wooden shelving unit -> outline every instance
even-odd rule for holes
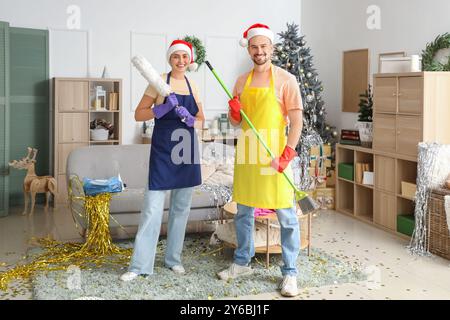
[[[442,143],[446,144],[450,143],[450,132],[448,128],[448,119],[450,119],[450,72],[422,72],[418,73],[390,74],[374,74],[374,126],[373,149],[338,144],[336,148],[336,164],[364,162],[372,163],[374,174],[374,186],[369,186],[339,178],[339,169],[337,164],[336,206],[337,211],[386,230],[405,238],[409,237],[397,232],[397,215],[414,215],[414,199],[402,195],[401,185],[402,181],[416,184],[417,175],[417,146],[421,141]]]
[[[54,156],[53,175],[57,177],[58,187],[58,192],[56,198],[56,203],[64,203],[67,201],[66,166],[66,160],[71,151],[80,147],[92,145],[116,145],[121,144],[122,92],[122,79],[88,78],[53,78],[53,152]],[[96,119],[102,119],[114,125],[114,131],[108,140],[92,140],[90,137],[90,123]],[[99,110],[94,109],[95,91],[95,86],[102,86],[106,92],[106,108]],[[110,104],[109,95],[112,91],[118,93],[117,110],[109,110]]]

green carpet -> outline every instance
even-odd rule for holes
[[[120,274],[126,271],[126,266],[108,265],[98,268],[78,271],[55,271],[39,273],[32,278],[33,294],[35,299],[142,299],[185,299],[189,300],[202,299],[218,299],[226,297],[236,297],[276,291],[281,277],[280,269],[281,261],[281,255],[271,255],[271,269],[266,269],[264,265],[265,255],[257,255],[251,264],[255,270],[253,275],[227,282],[217,279],[216,273],[229,266],[232,261],[232,251],[224,255],[216,249],[220,247],[209,245],[209,235],[187,235],[183,253],[183,264],[186,270],[186,275],[177,275],[163,266],[163,260],[166,240],[162,239],[158,245],[158,251],[155,264],[155,274],[146,278],[140,277],[134,281],[125,283],[118,280]],[[306,251],[302,251],[298,259],[298,282],[299,288],[309,288],[319,286],[360,281],[366,278],[359,266],[344,263],[318,249],[312,249],[311,257],[307,256]],[[133,244],[129,242],[118,244],[124,247],[129,247]]]

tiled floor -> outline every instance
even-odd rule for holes
[[[409,254],[405,247],[408,242],[396,236],[333,211],[322,211],[313,219],[313,245],[344,261],[362,264],[369,276],[368,281],[357,283],[310,288],[303,288],[297,299],[450,299],[450,261],[445,260],[438,257],[416,257]],[[0,271],[22,259],[28,247],[28,242],[31,237],[40,237],[51,235],[57,240],[64,241],[81,241],[68,210],[63,207],[45,213],[40,206],[32,217],[22,216],[20,208],[15,209],[8,217],[0,218]],[[0,299],[32,299],[29,284],[17,282],[13,284],[7,292],[0,292]],[[285,299],[277,292],[241,297],[239,299]]]

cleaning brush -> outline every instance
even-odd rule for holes
[[[307,193],[298,189],[295,185],[290,177],[283,171],[284,178],[285,177],[294,190],[295,194],[295,198],[297,203],[303,214],[308,214],[317,210],[319,206],[315,200],[310,197]],[[244,111],[241,109],[240,111],[241,115],[250,127],[255,134],[258,140],[264,147],[272,159],[276,158],[273,153],[267,145]],[[226,86],[215,71],[214,69],[208,61],[205,61],[206,64],[227,94],[230,99],[233,99],[233,96]]]

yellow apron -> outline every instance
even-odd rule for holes
[[[294,191],[284,176],[271,167],[271,159],[262,144],[258,142],[256,136],[243,118],[242,123],[242,131],[237,142],[235,159],[233,193],[233,200],[240,204],[255,208],[276,209],[289,208],[293,206],[294,200]],[[262,88],[250,87],[253,76],[253,69],[248,77],[243,91],[240,97],[243,110],[251,121],[275,156],[280,156],[287,142],[286,131],[286,121],[283,115],[275,93],[273,68],[271,71],[270,87]],[[288,176],[292,177],[292,170],[289,165],[285,171]]]

